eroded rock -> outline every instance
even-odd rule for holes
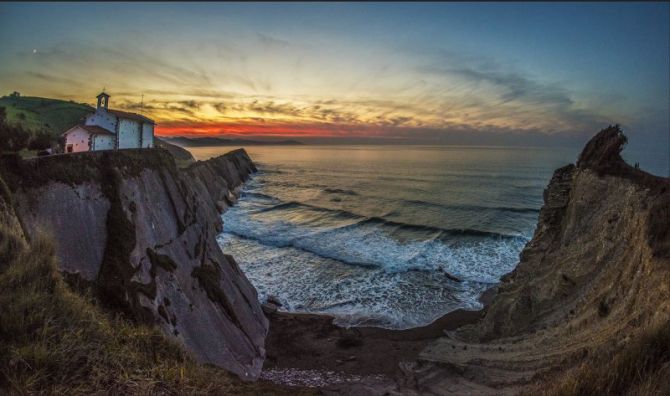
[[[234,202],[244,181],[256,170],[254,165],[244,150],[238,150],[210,160],[196,163],[180,171],[168,153],[160,149],[86,153],[47,157],[19,162],[3,167],[9,171],[6,179],[16,198],[18,213],[30,235],[47,231],[55,237],[61,270],[79,277],[91,284],[104,306],[123,313],[133,320],[157,324],[165,333],[181,342],[198,360],[220,366],[237,374],[245,380],[259,377],[265,354],[264,344],[268,326],[254,289],[231,256],[224,255],[215,238],[222,228],[220,213]]]

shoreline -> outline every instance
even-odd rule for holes
[[[396,330],[373,327],[356,327],[344,328],[333,323],[334,317],[322,314],[276,312],[269,315],[270,327],[265,346],[267,354],[263,370],[302,370],[344,373],[357,376],[382,376],[391,379],[399,372],[398,362],[415,360],[423,348],[433,340],[444,335],[444,331],[450,331],[467,324],[475,323],[486,311],[497,291],[497,286],[493,286],[484,292],[478,300],[485,306],[479,311],[471,311],[460,309],[447,313],[428,325],[404,330]]]

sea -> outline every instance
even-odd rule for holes
[[[301,145],[297,146],[250,146],[246,148],[259,170],[245,186],[237,204],[223,214],[224,229],[217,239],[224,252],[233,255],[263,301],[272,295],[281,302],[283,311],[330,314],[342,326],[374,326],[392,329],[405,329],[426,325],[456,309],[481,310],[480,295],[516,267],[521,250],[533,235],[543,199],[543,192],[556,168],[575,161],[580,149],[519,147]],[[234,147],[188,148],[197,159],[204,160],[229,151]]]

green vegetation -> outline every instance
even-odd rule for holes
[[[88,105],[60,100],[35,97],[23,97],[15,92],[9,95],[0,98],[0,151],[21,151],[23,157],[33,157],[37,151],[49,148],[60,141],[61,134],[81,120],[85,115],[95,110]]]
[[[19,126],[10,125],[7,120],[7,113],[5,107],[0,107],[0,151],[10,151],[17,152],[27,147],[31,137],[30,133],[26,130]]]
[[[6,223],[0,223],[0,324],[0,394],[59,394],[78,395],[98,393],[119,394],[312,394],[305,390],[282,387],[267,383],[245,383],[221,369],[211,366],[198,364],[177,344],[169,340],[155,327],[131,323],[118,316],[111,316],[100,308],[92,298],[83,296],[71,290],[58,272],[53,243],[46,237],[37,237],[30,244],[20,237],[21,232]],[[4,210],[7,201],[0,197],[0,210]]]
[[[43,150],[60,143],[61,134],[78,123],[88,114],[96,110],[89,105],[62,100],[38,97],[24,97],[16,92],[0,98],[0,151],[18,151],[24,159],[36,156],[37,151]],[[155,137],[155,146],[168,150],[175,159],[180,168],[186,167],[195,161],[190,152],[180,147]]]
[[[19,126],[32,134],[36,134],[41,131],[54,138],[58,137],[69,128],[75,125],[86,115],[95,110],[91,106],[70,101],[37,97],[25,97],[18,95],[9,95],[0,98],[0,107],[6,108],[7,118],[7,123],[12,126]]]

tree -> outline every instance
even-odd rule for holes
[[[0,107],[0,150],[5,151],[20,151],[21,149],[26,148],[30,139],[30,133],[19,126],[11,126],[7,123],[6,114],[6,110],[4,107]]]
[[[5,124],[0,130],[0,150],[5,151],[19,151],[27,147],[28,143],[30,139],[30,133],[19,127],[12,127]]]
[[[52,136],[45,130],[41,130],[32,138],[28,147],[29,149],[34,150],[44,150],[50,148],[53,142]]]
[[[29,132],[18,126],[12,128],[12,133],[11,146],[10,150],[15,151],[19,151],[27,147],[31,136]]]

